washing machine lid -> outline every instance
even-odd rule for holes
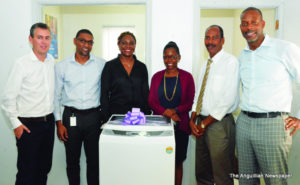
[[[146,115],[146,124],[128,125],[124,124],[124,121],[125,115],[115,114],[111,116],[107,123],[103,124],[102,128],[103,130],[107,129],[111,130],[128,131],[164,131],[173,130],[173,125],[168,118],[158,115]]]

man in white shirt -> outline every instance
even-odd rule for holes
[[[239,100],[238,89],[239,84],[238,75],[238,62],[236,58],[230,54],[222,50],[222,47],[224,43],[223,31],[221,27],[213,24],[212,26],[208,27],[205,34],[205,45],[210,57],[204,64],[200,73],[200,82],[202,82],[198,87],[198,91],[195,97],[190,124],[192,134],[196,136],[196,178],[199,185],[209,184],[226,185],[233,185],[233,180],[230,175],[233,171],[234,152],[235,144],[235,126],[234,119],[231,113],[237,108]]]
[[[288,156],[292,141],[292,136],[300,126],[300,120],[288,115],[291,109],[292,97],[292,86],[294,79],[300,86],[300,48],[289,42],[272,38],[262,32],[265,24],[260,10],[253,7],[249,7],[242,12],[240,28],[243,36],[247,42],[247,46],[241,53],[239,57],[240,67],[240,76],[242,84],[241,113],[237,120],[237,134],[236,139],[239,164],[239,171],[240,175],[239,182],[240,185],[250,185],[259,184],[259,180],[258,175],[262,174],[267,185],[273,184],[278,185],[287,184],[287,178],[282,178],[279,176],[288,176]],[[243,176],[240,174],[248,174]]]
[[[18,59],[15,63],[10,74],[3,96],[2,107],[10,121],[17,140],[18,157],[17,164],[18,172],[16,176],[16,185],[46,185],[47,175],[51,169],[54,138],[54,124],[53,107],[54,85],[54,60],[52,56],[47,54],[51,41],[50,30],[46,24],[42,23],[37,23],[31,26],[29,40],[32,45],[32,51],[28,54]]]

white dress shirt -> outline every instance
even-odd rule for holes
[[[65,106],[72,107],[82,110],[87,109],[98,107],[100,105],[100,101],[101,75],[106,61],[91,54],[89,60],[83,65],[75,61],[75,54],[58,63],[55,66],[55,89],[54,108],[54,112],[55,120],[62,120],[62,111],[61,106]]]
[[[234,112],[238,105],[239,101],[239,80],[238,71],[239,67],[238,60],[232,55],[222,50],[212,58],[213,62],[211,63],[203,98],[202,109],[200,114],[206,116],[210,115],[216,119],[221,120],[226,114]],[[198,85],[197,92],[195,95],[192,111],[196,113],[196,107],[202,84],[203,78],[205,73],[207,62],[206,60],[201,69],[199,78],[200,84]]]
[[[20,58],[15,62],[7,82],[7,84],[3,94],[2,103],[2,107],[9,119],[12,125],[13,130],[22,124],[17,117],[39,117],[47,115],[53,112],[54,84],[54,60],[52,56],[48,54],[46,59],[43,62],[38,59],[32,50],[30,53]]]
[[[242,110],[254,112],[290,112],[292,100],[292,92],[293,80],[295,79],[298,85],[300,85],[300,48],[289,42],[272,38],[265,34],[265,38],[261,46],[253,51],[249,49],[248,44],[246,47],[241,53],[239,58],[240,66],[240,76],[242,84],[242,97],[240,107]]]

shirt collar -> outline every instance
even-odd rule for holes
[[[224,52],[224,51],[222,48],[215,56],[211,58],[213,60],[213,64],[214,63],[219,60],[222,56]],[[209,59],[209,58],[208,57],[208,59]]]
[[[259,47],[257,49],[261,47],[267,47],[271,46],[270,38],[268,34],[264,34],[265,37],[263,41]],[[244,49],[245,50],[250,50],[249,46],[247,43],[246,46]]]
[[[133,57],[136,62],[137,58],[133,53]],[[120,59],[121,53],[120,55],[119,53],[117,59],[118,57],[120,61]]]
[[[95,56],[91,54],[90,53],[90,58],[89,59],[86,63],[86,64],[90,62],[95,61]],[[74,54],[71,59],[72,62],[76,62],[77,63],[75,58],[75,54]]]
[[[31,60],[34,61],[39,62],[43,62],[39,60],[33,51],[34,50],[31,50],[30,55]],[[50,55],[48,52],[46,58],[44,62],[47,62],[49,60],[50,56],[48,55]]]

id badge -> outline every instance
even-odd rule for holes
[[[76,122],[76,116],[75,118],[74,113],[70,118],[70,126],[76,126],[77,125]]]

